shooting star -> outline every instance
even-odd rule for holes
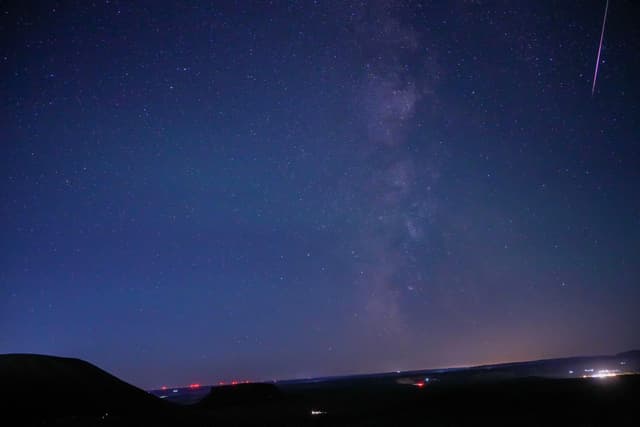
[[[603,21],[600,40],[598,50],[592,86],[592,96],[594,95],[597,78],[600,61],[601,53],[606,22],[608,9],[609,0],[607,0],[606,3]]]

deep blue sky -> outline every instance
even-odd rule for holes
[[[632,1],[611,0],[596,92],[592,97],[591,86],[605,1],[459,1],[350,3],[343,0],[286,2],[170,2],[150,1],[4,2],[0,14],[1,47],[0,268],[0,352],[34,352],[84,358],[141,387],[237,379],[268,379],[445,366],[581,354],[611,353],[640,347],[640,58],[640,6]]]

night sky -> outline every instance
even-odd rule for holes
[[[144,388],[237,379],[260,380],[437,367],[574,355],[608,354],[640,347],[640,4],[623,0],[610,1],[595,94],[591,90],[605,1],[497,1],[359,2],[306,0],[297,2],[192,2],[134,1],[4,2],[0,10],[0,142],[0,353],[31,352],[80,357]]]

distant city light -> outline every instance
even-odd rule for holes
[[[311,410],[311,415],[321,415],[326,414],[326,412],[321,410]]]
[[[618,376],[621,372],[617,369],[613,370],[606,369],[602,369],[595,372],[595,370],[591,369],[592,370],[588,370],[588,372],[594,372],[593,374],[589,375],[583,375],[583,378],[606,378]]]
[[[597,378],[601,378],[612,377],[617,376],[619,371],[617,370],[613,370],[603,369],[594,374],[593,377]]]

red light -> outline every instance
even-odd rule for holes
[[[420,388],[424,387],[425,385],[425,383],[423,382],[417,382],[419,383],[415,383],[414,385]]]
[[[189,388],[196,389],[194,388],[199,388],[200,386],[200,384],[198,383],[192,383],[194,384],[190,384],[189,387]]]
[[[161,388],[162,390],[166,390],[167,388],[167,386],[162,386]]]
[[[237,385],[238,383],[239,382],[235,380],[230,383],[233,385]]]

